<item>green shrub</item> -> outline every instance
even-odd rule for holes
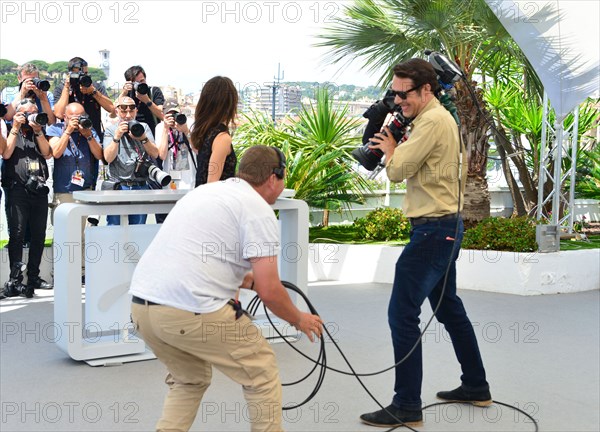
[[[462,247],[468,249],[491,250],[521,252],[528,252],[537,250],[536,235],[536,220],[527,217],[505,218],[491,217],[483,220],[476,226],[465,231],[464,239],[462,243]]]
[[[400,209],[387,207],[385,208],[378,208],[368,213],[365,217],[355,220],[354,224],[361,238],[369,240],[384,241],[395,240],[408,237],[410,230],[410,223],[403,213]]]

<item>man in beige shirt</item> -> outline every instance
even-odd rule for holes
[[[410,218],[412,228],[410,240],[397,261],[393,286],[388,312],[396,365],[394,395],[391,405],[381,410],[361,415],[362,422],[377,426],[418,426],[422,424],[421,395],[422,373],[422,353],[419,329],[421,306],[427,298],[439,322],[443,323],[451,338],[456,355],[462,367],[461,386],[454,390],[437,393],[438,398],[448,401],[459,401],[481,406],[491,405],[492,401],[476,337],[461,300],[456,293],[456,261],[463,235],[463,224],[459,213],[462,207],[461,154],[458,128],[452,116],[439,102],[436,96],[439,86],[436,73],[431,64],[421,59],[412,59],[395,66],[391,90],[395,96],[394,103],[400,106],[404,117],[413,119],[410,137],[398,146],[388,127],[372,138],[370,148],[380,149],[385,155],[387,175],[391,181],[400,182],[406,179],[407,191],[404,207],[405,214]]]

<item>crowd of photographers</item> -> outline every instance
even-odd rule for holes
[[[141,66],[133,66],[123,73],[126,80],[116,101],[111,101],[102,82],[94,82],[88,73],[88,63],[79,56],[69,60],[65,79],[50,92],[50,81],[41,78],[35,64],[24,64],[17,69],[18,86],[5,88],[0,95],[1,138],[0,145],[1,182],[9,237],[8,246],[10,274],[0,293],[0,298],[18,296],[33,297],[35,289],[53,289],[53,284],[40,278],[40,266],[44,245],[49,208],[52,224],[54,209],[61,203],[74,202],[72,192],[99,189],[130,190],[168,187],[192,189],[195,185],[197,163],[189,141],[191,134],[187,119],[174,98],[166,100],[161,90],[146,83],[146,73]],[[129,225],[146,223],[146,215],[129,215]],[[107,225],[119,225],[120,215],[107,216]],[[24,247],[28,247],[28,259],[25,265],[23,257]],[[156,215],[157,223],[162,222],[167,215]],[[157,125],[160,133],[159,142],[155,140]],[[91,216],[89,220],[93,225],[99,221]],[[162,170],[163,160],[167,160],[166,171]]]

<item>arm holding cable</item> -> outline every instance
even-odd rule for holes
[[[323,322],[319,316],[308,313],[302,312],[294,305],[286,290],[281,283],[278,272],[277,261],[277,256],[271,256],[252,259],[253,279],[254,277],[253,288],[266,306],[276,315],[282,319],[286,320],[296,328],[307,335],[312,343],[314,340],[314,335],[321,338]]]

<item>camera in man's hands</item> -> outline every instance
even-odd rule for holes
[[[93,128],[92,127],[92,122],[88,114],[83,114],[79,116],[79,124],[82,128],[87,129]]]
[[[35,123],[41,126],[44,126],[48,124],[48,116],[46,113],[42,112],[41,113],[25,114],[26,116],[27,121],[31,123]]]
[[[72,89],[77,89],[81,86],[82,87],[89,88],[92,84],[92,78],[88,75],[82,72],[70,72],[69,75],[70,85]]]
[[[171,182],[171,176],[165,172],[161,170],[155,165],[150,161],[146,159],[142,159],[138,158],[136,162],[135,171],[135,175],[138,177],[146,178],[159,184],[162,186],[168,186]]]
[[[143,125],[139,122],[135,120],[131,120],[127,122],[128,126],[128,130],[134,137],[138,138],[144,135],[145,131],[145,129]]]
[[[43,80],[39,78],[34,78],[33,77],[32,82],[39,90],[44,91],[48,91],[50,88],[50,82],[47,80]]]
[[[7,105],[3,104],[0,104],[0,118],[2,118],[8,113],[8,109]]]
[[[148,84],[141,82],[134,82],[133,85],[133,90],[138,93],[140,94],[144,94],[145,95],[149,93],[149,88]]]
[[[29,193],[33,195],[49,195],[49,188],[45,184],[44,178],[34,174],[31,174],[28,179],[24,186]]]
[[[384,155],[384,154],[381,150],[374,148],[369,148],[370,140],[367,140],[362,146],[352,151],[352,156],[367,170],[372,171],[376,169]],[[398,142],[403,138],[406,132],[407,128],[411,121],[403,116],[400,111],[396,111],[387,125],[395,141]],[[387,133],[383,127],[379,132],[387,137]]]

